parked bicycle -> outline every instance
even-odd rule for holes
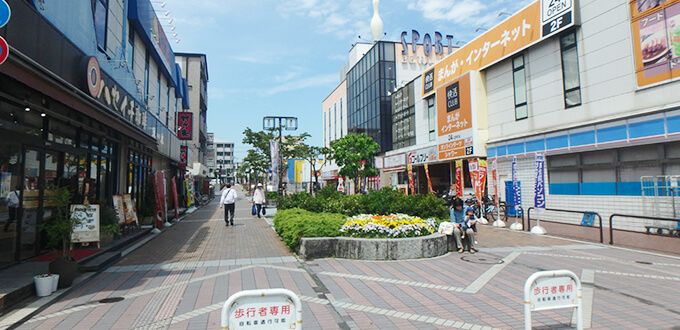
[[[496,207],[495,198],[493,195],[491,198],[485,196],[482,200],[484,206],[485,214],[488,220],[493,222],[499,219],[503,221],[507,221],[508,216],[507,209],[507,205],[505,201],[500,201],[498,207]]]

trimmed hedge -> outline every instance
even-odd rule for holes
[[[402,193],[388,187],[362,195],[344,195],[334,190],[333,186],[327,186],[316,193],[315,198],[305,191],[279,198],[278,209],[283,210],[297,208],[313,212],[340,213],[350,217],[361,214],[374,214],[385,215],[401,213],[422,218],[434,217],[439,219],[448,218],[449,214],[444,200],[432,194],[424,195],[410,195],[406,196]]]
[[[341,234],[340,229],[345,222],[346,216],[338,213],[315,213],[297,208],[283,210],[277,210],[274,219],[274,226],[276,231],[291,251],[298,251],[302,237],[335,237]]]

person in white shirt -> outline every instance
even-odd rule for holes
[[[261,213],[262,205],[266,203],[265,194],[263,190],[263,185],[262,183],[258,183],[253,196],[253,201],[256,207],[257,215],[258,218],[261,218]]]
[[[225,221],[227,227],[229,224],[234,225],[235,202],[237,198],[237,194],[235,190],[231,188],[231,183],[226,183],[226,189],[222,192],[220,202],[220,208],[225,207]]]

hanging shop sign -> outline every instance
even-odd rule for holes
[[[0,28],[4,27],[8,23],[11,16],[11,10],[9,6],[6,1],[0,0]],[[9,46],[5,39],[0,36],[0,66],[8,58],[9,52]]]
[[[146,130],[147,126],[147,111],[134,97],[101,70],[98,62],[95,57],[89,57],[83,60],[86,60],[85,85],[83,89],[87,93],[109,109],[119,115],[127,121],[137,127]]]
[[[511,56],[524,49],[536,43],[544,40],[574,25],[576,20],[574,14],[574,9],[577,5],[577,0],[540,0],[531,4],[457,50],[438,63],[431,69],[424,72],[422,77],[423,85],[422,96],[425,97],[440,87],[470,71],[481,70]]]
[[[409,152],[407,158],[408,164],[415,165],[430,163],[438,160],[437,146],[433,146],[424,148]]]
[[[191,140],[193,137],[193,113],[189,112],[180,112],[177,116],[177,124],[178,130],[177,135],[179,140]]]
[[[180,167],[186,167],[188,162],[188,157],[189,151],[188,146],[180,146],[180,157],[179,162],[178,162]]]

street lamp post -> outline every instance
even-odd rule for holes
[[[272,129],[278,129],[278,187],[277,186],[279,196],[283,196],[283,183],[282,176],[283,172],[281,147],[282,141],[282,129],[291,130],[297,130],[298,124],[297,117],[287,117],[271,116],[267,116],[263,118],[263,129],[267,130]]]

